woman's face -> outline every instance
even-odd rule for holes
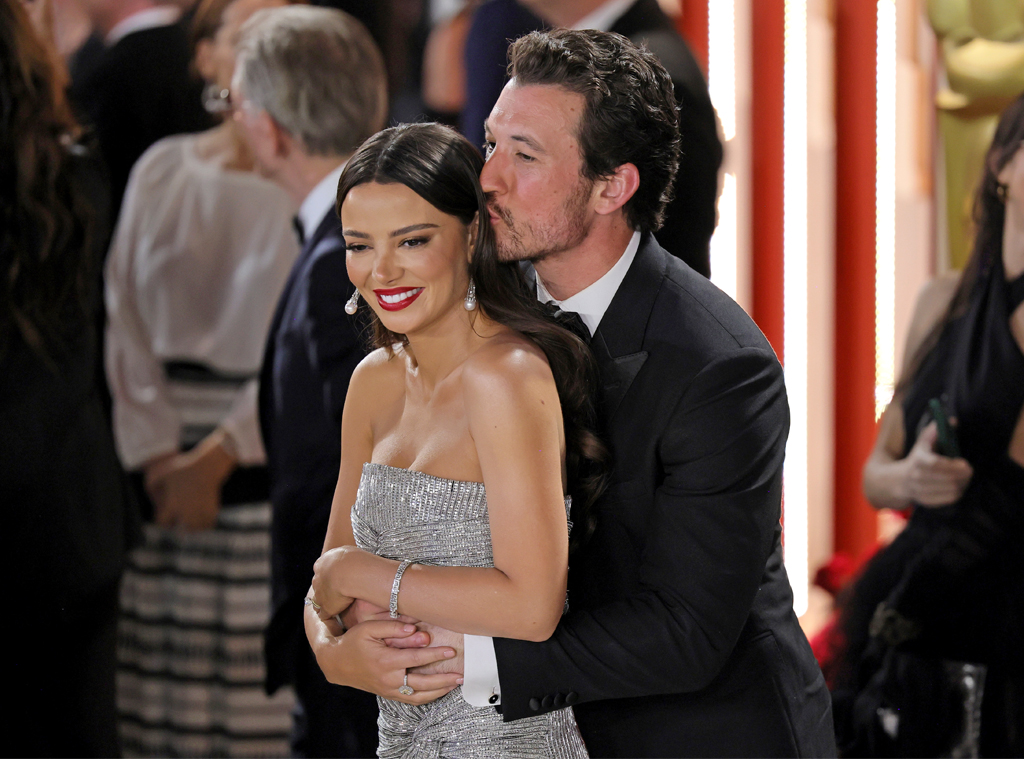
[[[286,0],[236,0],[225,8],[221,18],[221,22],[213,38],[201,41],[197,50],[197,68],[205,80],[221,89],[230,89],[235,63],[235,48],[241,28],[253,13],[262,9],[282,6],[286,5]]]
[[[405,185],[368,183],[356,186],[348,192],[341,209],[341,219],[347,250],[347,266],[349,277],[386,327],[391,331],[409,336],[432,331],[465,317],[464,303],[469,283],[468,267],[473,231],[456,217],[445,214]]]

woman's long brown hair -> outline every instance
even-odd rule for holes
[[[91,259],[95,214],[85,194],[77,188],[69,167],[78,131],[64,95],[60,63],[37,35],[20,0],[0,0],[0,278],[0,356],[16,335],[47,361],[61,346],[69,309],[84,314],[90,311],[89,294],[94,291],[97,261]]]
[[[467,225],[478,217],[480,224],[470,267],[479,306],[488,317],[524,335],[544,351],[552,371],[561,404],[566,443],[566,464],[570,494],[574,502],[573,517],[580,529],[574,531],[573,548],[578,547],[594,529],[591,507],[606,486],[608,453],[599,436],[595,400],[599,387],[597,365],[586,343],[556,321],[552,308],[538,302],[518,263],[499,262],[484,194],[477,179],[484,161],[476,149],[456,131],[436,123],[408,124],[383,130],[366,141],[349,161],[338,183],[338,214],[350,189],[366,183],[401,184],[410,188],[442,212],[458,218]],[[370,313],[373,346],[391,351],[394,344],[407,344],[406,336],[388,331],[370,308],[361,307]]]

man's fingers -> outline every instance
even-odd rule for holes
[[[383,641],[389,638],[405,638],[417,632],[415,625],[405,623],[393,620],[371,620],[361,623],[359,625],[369,636],[377,639]]]
[[[430,637],[427,633],[421,632],[417,632],[405,638],[386,639],[384,642],[390,647],[398,649],[417,648],[422,648],[428,646],[430,642]]]
[[[416,690],[412,696],[403,696],[397,693],[394,697],[388,696],[391,700],[395,700],[414,705],[423,705],[434,701],[448,694],[456,686],[452,686],[439,689],[422,691]]]
[[[456,654],[453,649],[445,647],[429,647],[425,648],[390,649],[389,664],[395,668],[411,669],[436,662],[453,658]]]
[[[408,676],[408,685],[417,691],[428,691],[445,689],[449,690],[459,684],[458,680],[463,678],[462,673],[451,673],[427,675],[422,674],[410,673]]]

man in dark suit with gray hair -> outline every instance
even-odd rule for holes
[[[260,421],[271,475],[272,529],[272,617],[266,636],[268,692],[288,683],[294,685],[299,702],[291,740],[295,756],[363,757],[375,754],[377,703],[369,694],[327,683],[312,656],[302,631],[302,607],[324,539],[340,463],[340,420],[351,373],[364,354],[356,322],[343,309],[353,290],[345,269],[345,244],[334,207],[338,179],[347,159],[363,141],[384,126],[387,105],[385,72],[381,56],[365,28],[355,18],[334,9],[294,6],[258,12],[244,25],[239,42],[231,101],[260,171],[288,191],[299,208],[296,223],[303,246],[282,294],[270,328],[260,380]]]

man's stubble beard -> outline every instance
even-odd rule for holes
[[[490,206],[502,220],[504,229],[495,228],[495,234],[498,259],[504,262],[520,261],[539,262],[551,256],[579,246],[588,235],[591,227],[587,219],[587,205],[594,182],[582,177],[564,203],[558,219],[540,228],[518,225],[506,210],[495,205]],[[524,238],[529,232],[529,243]]]

